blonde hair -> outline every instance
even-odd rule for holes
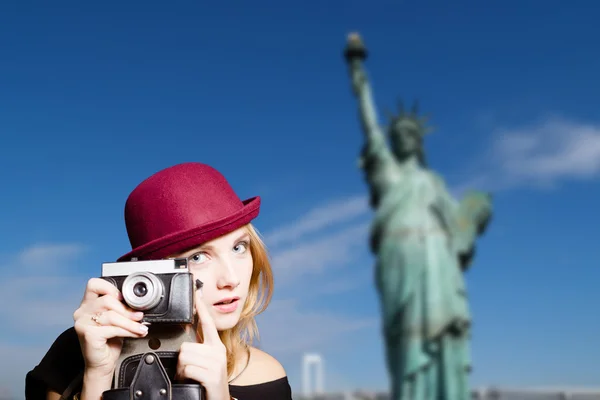
[[[255,317],[264,311],[270,302],[273,292],[273,275],[270,261],[266,247],[256,228],[251,223],[244,226],[248,231],[250,238],[249,245],[253,261],[253,268],[250,280],[248,294],[247,298],[242,310],[238,323],[232,328],[228,330],[219,332],[220,337],[227,350],[227,371],[230,378],[234,370],[236,359],[242,351],[247,351],[249,347],[259,335]],[[198,334],[202,341],[202,334],[200,326],[198,328]]]

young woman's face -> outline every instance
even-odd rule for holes
[[[248,294],[250,280],[253,268],[253,261],[250,249],[250,237],[245,227],[239,229],[195,248],[175,256],[176,258],[188,258],[188,267],[194,278],[203,282],[202,293],[202,299],[213,317],[216,327],[220,331],[231,329],[237,324]]]

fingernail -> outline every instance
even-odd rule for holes
[[[147,333],[148,331],[148,326],[144,325],[140,325],[139,330],[143,333]]]
[[[133,315],[133,316],[135,319],[139,319],[143,318],[144,315],[143,312],[135,312]]]

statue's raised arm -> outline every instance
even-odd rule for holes
[[[371,89],[363,64],[367,55],[367,51],[358,34],[350,34],[344,54],[349,70],[353,92],[358,100],[359,115],[363,132],[366,140],[359,161],[359,166],[365,171],[366,179],[369,185],[371,194],[370,200],[372,207],[377,207],[383,195],[391,188],[396,174],[394,157],[387,144],[385,136],[379,123]]]
[[[359,103],[359,111],[362,128],[366,138],[366,145],[379,148],[381,146],[385,147],[385,139],[379,123],[371,88],[363,63],[367,56],[367,51],[360,37],[357,33],[353,33],[348,36],[347,46],[344,53],[349,69],[353,92],[357,98]]]

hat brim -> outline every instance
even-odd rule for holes
[[[128,261],[134,258],[141,260],[156,260],[165,258],[177,253],[182,252],[231,232],[249,223],[259,215],[261,199],[258,195],[242,202],[244,206],[233,214],[208,224],[177,232],[161,238],[154,240],[136,248],[118,258],[117,262]]]

